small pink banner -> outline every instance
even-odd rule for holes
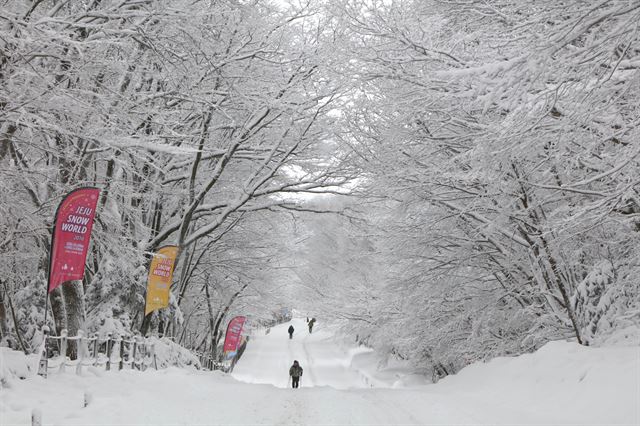
[[[227,329],[223,351],[226,352],[234,352],[237,350],[241,335],[244,323],[245,323],[246,317],[242,316],[237,316],[232,319],[229,323]]]

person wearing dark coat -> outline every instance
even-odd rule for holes
[[[309,333],[312,333],[313,326],[316,321],[316,320],[317,319],[313,318],[309,321],[308,325],[309,329]]]
[[[301,377],[303,373],[303,369],[302,368],[299,364],[297,360],[294,360],[293,365],[291,366],[289,370],[289,374],[292,380],[292,388],[298,388],[299,386],[300,377]]]
[[[289,334],[291,340],[294,332],[294,328],[291,324],[288,329],[288,332]]]

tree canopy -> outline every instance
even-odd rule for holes
[[[626,0],[580,1],[423,1],[343,0],[316,2],[133,0],[76,2],[8,1],[0,21],[0,265],[0,321],[2,338],[32,350],[42,326],[51,222],[57,204],[70,190],[82,186],[99,186],[101,194],[84,281],[65,284],[50,296],[56,328],[129,331],[154,326],[193,349],[215,351],[222,323],[235,313],[250,314],[256,322],[268,323],[285,306],[340,317],[361,342],[445,376],[478,359],[533,350],[550,339],[573,338],[584,344],[600,344],[613,332],[640,323],[640,292],[637,285],[640,197],[638,193],[640,92],[640,5]],[[142,322],[147,269],[151,253],[167,243],[181,248],[169,308]]]

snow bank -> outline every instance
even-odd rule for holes
[[[442,392],[459,392],[476,397],[489,403],[507,407],[521,407],[524,412],[531,410],[533,418],[540,417],[535,411],[544,410],[547,416],[559,423],[594,424],[630,424],[630,419],[635,419],[635,424],[640,424],[640,346],[621,346],[596,348],[582,346],[574,342],[557,341],[548,343],[534,353],[511,358],[505,357],[496,358],[486,363],[476,363],[465,368],[456,375],[443,378],[435,388]]]
[[[311,335],[302,328],[290,340],[285,331],[274,328],[268,335],[254,339],[237,366],[244,383],[219,372],[172,367],[155,371],[103,371],[89,366],[81,377],[70,371],[50,375],[48,379],[27,375],[27,380],[15,380],[0,392],[0,417],[3,425],[29,425],[33,410],[41,411],[44,424],[75,425],[174,425],[178,424],[293,425],[310,424],[339,425],[543,425],[640,425],[640,346],[585,347],[569,342],[551,342],[534,353],[511,358],[501,358],[469,366],[456,375],[447,377],[435,384],[406,386],[410,378],[404,364],[390,364],[380,370],[375,353],[360,347],[343,348],[327,328],[321,327]],[[304,361],[305,372],[300,389],[287,389],[286,372],[292,358]],[[26,365],[29,357],[3,349],[3,371],[13,364]],[[363,374],[371,381],[396,387],[371,387],[362,381]]]
[[[408,362],[404,362],[396,359],[391,359],[383,363],[379,355],[369,348],[363,347],[350,349],[348,352],[351,358],[350,367],[358,372],[363,382],[367,387],[384,388],[398,388],[430,384],[432,382],[428,378],[412,370]]]

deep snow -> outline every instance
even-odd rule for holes
[[[294,319],[294,339],[289,340],[286,331],[289,323],[274,327],[266,336],[264,330],[256,330],[233,374],[173,368],[148,372],[87,370],[81,377],[72,373],[53,374],[46,380],[31,374],[25,381],[13,378],[4,381],[0,397],[0,421],[2,425],[29,424],[33,408],[40,410],[44,424],[66,425],[121,424],[157,425],[287,425],[292,424],[359,425],[388,424],[453,425],[578,424],[583,425],[640,424],[640,346],[588,348],[567,342],[551,342],[535,353],[512,358],[499,358],[485,364],[476,364],[435,384],[420,384],[402,368],[374,371],[374,354],[363,348],[345,348],[334,339],[329,327],[320,322],[311,336],[305,328],[304,320]],[[298,359],[305,370],[300,389],[287,389],[287,370],[293,359]],[[4,349],[1,353],[5,380],[7,368],[22,358]],[[87,407],[82,407],[87,396],[90,401]]]

